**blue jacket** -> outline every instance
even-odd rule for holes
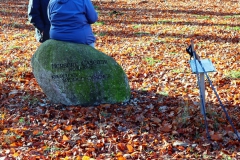
[[[43,42],[48,39],[49,39],[49,36],[50,24],[47,13],[47,7],[50,0],[29,0],[28,11],[28,18],[31,24],[32,23],[34,25],[36,33],[36,38],[39,42]]]
[[[90,44],[95,42],[96,40],[92,31],[91,24],[92,24],[97,21],[98,17],[97,13],[95,10],[93,5],[90,0],[51,0],[48,7],[48,13],[49,19],[51,23],[50,34],[50,38],[52,39],[71,42],[85,44],[89,45]]]

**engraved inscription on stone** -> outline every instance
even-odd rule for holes
[[[76,62],[72,63],[73,62],[69,63],[56,63],[52,64],[52,69],[55,70],[59,70],[68,69],[69,71],[78,70],[89,68],[93,68],[94,66],[107,64],[107,60],[85,60],[87,61],[83,61],[79,63]]]
[[[85,77],[77,77],[77,74],[73,74],[75,73],[71,74],[64,74],[52,75],[52,79],[54,80],[55,79],[62,79],[64,83],[65,82],[69,82],[82,81],[89,80],[96,81],[100,81],[106,79],[110,77],[110,74],[95,74],[91,76]]]
[[[107,60],[87,60],[79,63],[75,62],[67,63],[55,63],[51,66],[53,70],[65,70],[69,72],[66,74],[54,74],[50,77],[54,80],[57,79],[61,79],[64,83],[69,82],[82,81],[86,80],[99,81],[106,79],[110,77],[110,74],[103,74],[99,73],[86,77],[82,77],[80,76],[76,73],[71,73],[71,71],[75,71],[79,70],[79,71],[84,69],[91,68],[91,69],[98,65],[102,65],[107,64]]]
[[[69,69],[69,70],[73,68],[78,68],[79,67],[77,63],[58,63],[56,64],[52,64],[52,68],[53,70],[64,69]]]

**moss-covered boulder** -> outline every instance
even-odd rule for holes
[[[51,102],[56,103],[61,103],[67,105],[95,105],[103,103],[116,103],[129,101],[130,95],[130,89],[127,77],[120,65],[111,57],[97,50],[90,46],[86,45],[66,42],[53,40],[49,40],[40,45],[40,46],[34,54],[31,60],[31,63],[34,75],[38,83]]]

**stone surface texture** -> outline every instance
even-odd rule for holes
[[[121,66],[111,57],[97,50],[90,46],[86,45],[66,42],[53,40],[48,40],[39,46],[39,47],[32,57],[31,62],[33,73],[39,85],[50,101],[54,103],[61,103],[67,105],[96,105],[106,103],[116,103],[125,102],[130,99],[130,89],[127,76]]]

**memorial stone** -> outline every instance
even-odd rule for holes
[[[54,103],[61,103],[67,105],[96,105],[104,103],[112,103],[127,102],[130,98],[130,89],[127,76],[120,65],[111,57],[101,52],[90,46],[86,45],[67,42],[52,40],[47,40],[46,42],[42,43],[32,57],[31,62],[33,73],[39,85],[50,101]]]

